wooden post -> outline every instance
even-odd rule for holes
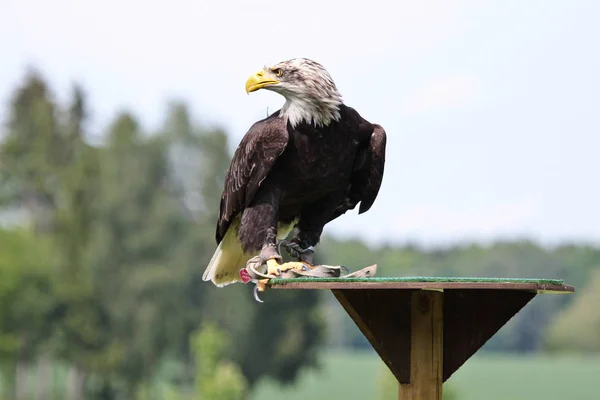
[[[411,295],[411,318],[410,339],[411,343],[410,360],[410,383],[399,383],[399,400],[442,400],[443,368],[443,292],[422,290],[414,290]]]

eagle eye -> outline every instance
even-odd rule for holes
[[[273,70],[274,74],[278,77],[281,77],[283,74],[283,70],[280,68],[278,68]]]

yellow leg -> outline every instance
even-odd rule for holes
[[[302,271],[305,266],[311,268],[315,268],[311,264],[304,262],[296,262],[298,261],[283,263],[285,264],[280,264],[274,259],[268,259],[267,262],[267,274],[276,276],[280,275],[280,272],[284,272],[293,269],[300,271]]]

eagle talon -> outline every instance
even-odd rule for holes
[[[314,252],[314,247],[302,248],[301,245],[295,242],[283,239],[278,244],[278,250],[281,254],[281,248],[283,247],[290,256],[295,259],[301,262],[304,262],[308,264],[312,264],[312,259]]]
[[[253,295],[256,301],[260,303],[264,303],[264,301],[260,299],[259,295],[258,297],[258,293],[260,290],[258,283],[254,288],[253,293]]]

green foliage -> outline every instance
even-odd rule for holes
[[[590,281],[581,292],[577,294],[576,298],[570,305],[559,312],[547,332],[545,339],[545,344],[547,349],[552,352],[578,352],[586,354],[600,354],[600,312],[598,312],[598,304],[600,304],[600,268],[590,276]]]
[[[20,229],[10,230],[0,229],[0,381],[5,390],[14,391],[15,371],[17,363],[21,360],[34,361],[37,354],[50,346],[53,321],[52,317],[56,310],[56,295],[54,291],[54,274],[55,259],[48,242],[37,238],[28,231]]]
[[[231,362],[223,361],[224,350],[228,345],[228,339],[224,336],[224,332],[220,330],[213,325],[209,325],[204,327],[193,335],[191,339],[191,346],[195,357],[197,370],[196,377],[196,395],[199,400],[239,400],[245,398],[248,387],[247,383],[238,366]]]
[[[295,381],[300,371],[299,365],[317,366],[319,345],[322,341],[324,322],[319,308],[318,295],[315,291],[300,291],[303,293],[294,293],[294,291],[271,291],[261,295],[264,301],[258,309],[253,310],[252,317],[236,342],[234,360],[240,364],[245,375],[251,384],[255,383],[259,378],[265,376],[274,378],[283,383],[290,384]],[[249,289],[246,293],[247,302],[251,301]],[[261,366],[258,370],[257,365]]]
[[[44,340],[48,338],[52,322],[49,318],[55,307],[55,300],[53,290],[53,281],[54,263],[52,251],[47,242],[37,239],[30,233],[24,230],[0,230],[0,360],[15,360],[18,354],[31,357]]]
[[[88,232],[90,242],[82,259],[88,268],[94,294],[101,302],[107,329],[104,335],[107,341],[103,349],[105,364],[90,364],[91,371],[102,374],[104,383],[98,387],[102,392],[107,387],[130,396],[143,381],[151,377],[173,338],[169,337],[172,329],[181,329],[181,318],[172,307],[179,276],[173,273],[171,258],[185,232],[185,220],[179,211],[179,204],[164,188],[168,171],[160,140],[155,138],[144,139],[138,123],[131,115],[121,114],[111,126],[107,134],[109,144],[98,156],[99,166],[96,195],[92,212],[94,217]]]

